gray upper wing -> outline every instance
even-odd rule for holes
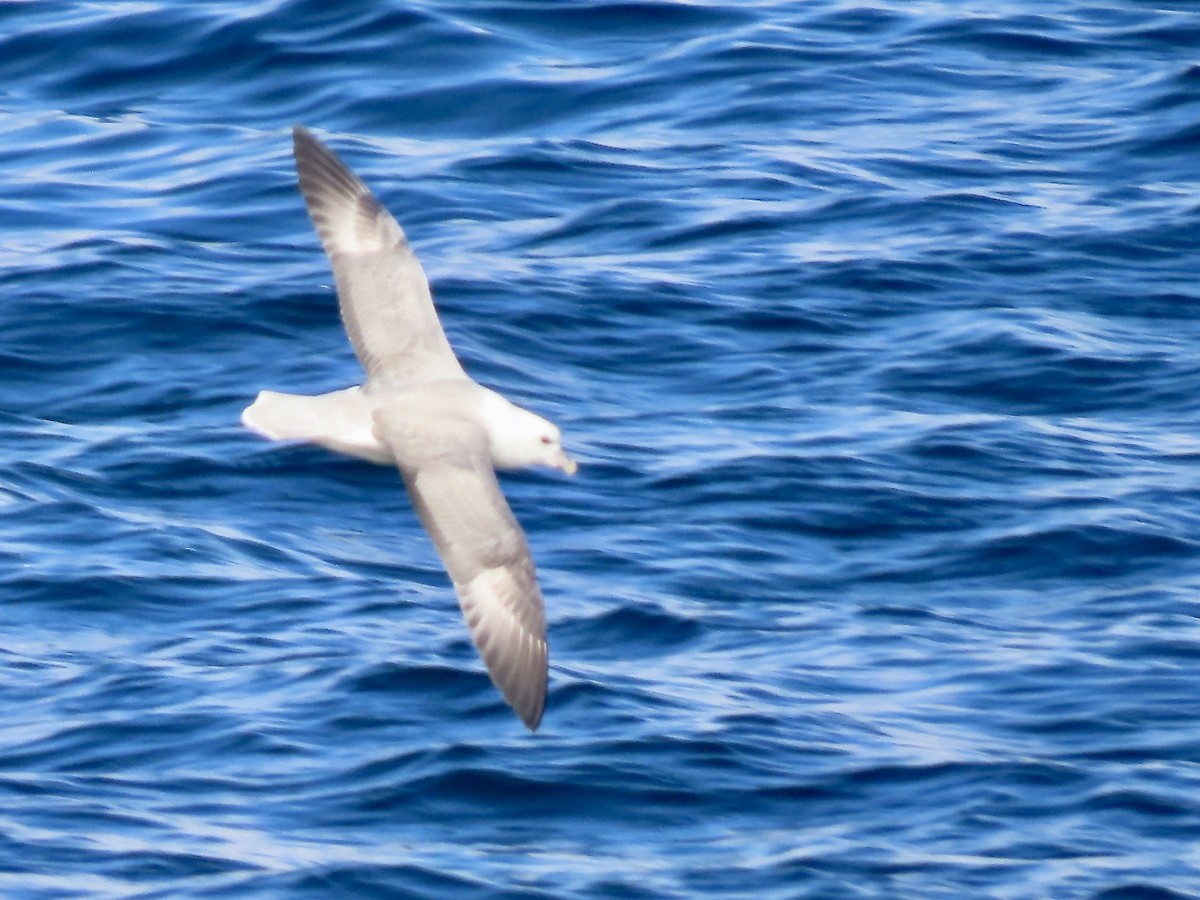
[[[451,378],[465,375],[445,336],[432,301],[428,281],[400,226],[338,157],[307,130],[297,125],[293,130],[295,165],[307,208],[332,265],[343,322],[357,356],[371,379]]]
[[[548,657],[543,602],[532,558],[524,535],[499,487],[481,426],[465,418],[439,417],[433,419],[386,407],[375,414],[378,432],[394,453],[418,516],[433,540],[453,582],[473,640],[494,683],[527,726],[535,731],[543,713],[547,687]]]

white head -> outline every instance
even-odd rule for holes
[[[569,475],[575,474],[578,465],[563,450],[560,430],[551,422],[515,405],[493,392],[483,406],[485,424],[488,430],[493,466],[504,469],[515,469],[538,465],[558,469]]]

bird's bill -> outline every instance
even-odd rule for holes
[[[559,469],[568,475],[575,475],[578,469],[577,463],[563,452],[560,452],[557,456],[552,464],[555,468]]]

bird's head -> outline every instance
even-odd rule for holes
[[[574,475],[579,467],[564,451],[560,429],[551,422],[527,410],[521,408],[497,396],[503,404],[491,404],[486,416],[493,464],[498,468],[513,469],[535,466],[543,466],[560,470],[569,475]]]

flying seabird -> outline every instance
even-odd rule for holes
[[[397,466],[419,517],[433,541],[453,583],[472,638],[496,687],[531,731],[542,719],[547,687],[548,657],[543,601],[527,541],[500,488],[495,470],[544,465],[574,475],[578,466],[564,451],[557,426],[470,379],[456,357],[439,322],[427,279],[400,226],[349,168],[309,131],[299,126],[293,129],[295,166],[307,208],[332,266],[343,324],[367,378],[361,385],[315,397],[262,391],[241,416],[245,426],[273,440],[302,440],[377,463]]]

